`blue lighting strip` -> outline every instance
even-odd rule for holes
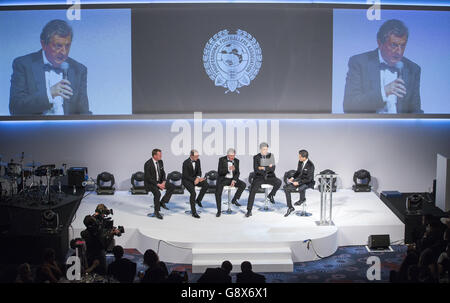
[[[373,0],[369,3],[365,0],[348,0],[328,1],[312,0],[308,1],[304,0],[199,0],[195,1],[189,0],[138,0],[131,1],[121,0],[123,1],[115,0],[99,0],[95,1],[91,0],[40,0],[33,1],[15,0],[0,0],[0,6],[16,6],[39,5],[70,5],[79,2],[82,4],[127,4],[150,3],[293,3],[316,4],[346,4],[367,5],[378,1],[382,5],[415,6],[435,6],[450,7],[450,1],[438,0],[431,0],[427,1],[421,0]]]

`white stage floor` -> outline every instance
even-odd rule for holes
[[[173,195],[168,206],[170,210],[161,209],[163,220],[146,216],[153,211],[153,195],[132,195],[128,192],[117,192],[112,196],[99,196],[93,193],[84,198],[77,212],[73,224],[74,232],[72,236],[78,236],[84,228],[82,221],[85,215],[93,213],[97,204],[102,203],[114,210],[114,225],[124,225],[126,233],[121,237],[116,237],[116,243],[126,248],[135,248],[143,253],[147,249],[153,249],[158,252],[162,261],[193,265],[193,272],[202,272],[206,267],[217,266],[224,260],[232,260],[234,272],[239,269],[240,262],[247,260],[252,262],[256,271],[263,272],[273,272],[292,271],[293,262],[309,261],[332,255],[339,246],[356,245],[366,245],[368,236],[374,234],[389,234],[392,242],[404,239],[404,225],[374,193],[356,193],[350,190],[339,190],[333,194],[333,202],[332,219],[335,226],[317,226],[315,222],[320,220],[320,193],[316,190],[308,190],[306,194],[307,200],[307,211],[313,214],[309,217],[300,217],[294,213],[287,217],[283,217],[287,209],[284,192],[280,189],[275,198],[276,204],[269,204],[274,208],[274,212],[262,212],[258,209],[263,206],[264,194],[257,194],[251,217],[245,218],[248,191],[245,190],[240,200],[241,208],[231,207],[236,212],[231,215],[222,214],[218,219],[215,215],[217,211],[214,194],[206,194],[200,210],[200,220],[184,213],[189,210],[188,195]],[[292,194],[293,201],[298,200],[298,194]],[[228,206],[224,202],[221,209],[226,210]],[[227,200],[227,196],[224,192],[223,202]],[[311,240],[310,246],[306,240]]]

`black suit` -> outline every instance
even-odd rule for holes
[[[294,179],[293,182],[297,182],[300,184],[297,186],[295,186],[291,183],[287,184],[284,188],[286,196],[287,204],[288,207],[292,208],[291,195],[292,192],[300,192],[300,201],[305,201],[305,192],[307,188],[313,187],[315,182],[314,179],[314,172],[315,168],[313,163],[308,159],[302,170],[303,162],[298,161],[298,165],[296,173],[293,176]]]
[[[163,165],[163,161],[161,160],[158,161],[159,167],[159,180],[157,177],[156,169],[153,158],[151,158],[145,163],[144,168],[144,184],[147,191],[152,192],[154,198],[154,202],[155,212],[160,212],[160,204],[163,203],[163,204],[168,203],[175,188],[173,184],[169,182],[166,182],[165,185],[166,192],[163,198],[161,200],[161,195],[160,190],[157,184],[161,184],[164,181],[166,181],[166,176]]]
[[[207,268],[204,274],[202,274],[202,275],[197,282],[198,283],[232,283],[232,279],[230,275],[226,273],[223,269],[219,267],[220,268]]]
[[[379,110],[383,109],[386,103],[383,100],[381,92],[380,67],[380,63],[378,49],[353,56],[349,59],[348,66],[343,105],[345,113],[375,113]],[[401,78],[405,81],[407,94],[402,98],[398,98],[397,105],[397,113],[424,113],[421,109],[420,90],[420,80],[421,68],[416,64],[403,56],[402,61],[404,65]]]
[[[266,283],[265,276],[253,272],[253,271],[250,271],[246,272],[238,273],[236,276],[236,283]]]
[[[218,212],[222,211],[221,210],[221,201],[223,189],[224,186],[229,186],[233,180],[235,183],[235,187],[237,187],[237,190],[232,200],[235,203],[240,197],[242,193],[245,189],[246,185],[243,181],[239,180],[240,171],[239,168],[239,161],[236,157],[232,162],[235,169],[232,173],[232,178],[227,178],[226,176],[228,173],[228,156],[223,157],[219,158],[218,167],[218,179],[216,185],[216,203]]]
[[[182,183],[189,192],[190,194],[190,201],[191,211],[193,214],[196,213],[195,204],[201,202],[208,188],[208,184],[206,180],[199,182],[196,186],[194,183],[195,179],[202,174],[201,169],[200,158],[195,163],[195,172],[194,170],[191,158],[187,158],[183,163],[182,170]],[[195,186],[201,187],[201,189],[198,196],[196,198]]]
[[[249,197],[248,199],[247,210],[251,212],[253,205],[255,196],[258,189],[262,184],[270,184],[273,186],[272,190],[269,194],[269,196],[274,196],[279,188],[281,187],[282,181],[276,177],[275,172],[275,164],[271,167],[266,167],[265,170],[260,170],[257,168],[261,166],[261,160],[263,156],[259,153],[253,157],[253,163],[255,176],[253,181],[251,185]],[[266,157],[270,157],[270,152]]]
[[[11,81],[9,107],[11,115],[41,115],[52,107],[52,104],[49,102],[45,80],[45,73],[42,49],[40,51],[16,58],[12,63],[13,73],[11,77]],[[90,114],[87,93],[87,68],[82,64],[68,57],[66,61],[69,65],[68,74],[68,80],[70,81],[73,94],[69,99],[64,99],[63,105],[64,115],[86,114]]]

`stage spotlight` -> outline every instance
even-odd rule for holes
[[[337,184],[336,186],[337,179],[335,176],[332,181],[332,192],[336,192],[337,190]],[[320,174],[335,174],[335,172],[333,170],[327,169],[322,171],[321,170]],[[320,185],[322,180],[320,179],[323,179],[319,177],[318,180],[319,185],[318,189],[319,191],[321,190]],[[325,178],[325,180],[329,181],[330,178]]]
[[[406,198],[406,210],[408,215],[418,215],[422,214],[422,210],[423,206],[424,198],[422,195],[418,194],[412,194]]]
[[[208,188],[206,192],[207,193],[215,193],[216,189],[216,184],[218,177],[218,172],[214,170],[211,170],[205,174],[205,177],[208,184]]]
[[[296,170],[290,170],[286,172],[285,173],[283,177],[283,180],[286,185],[290,184],[288,183],[288,179],[289,179],[294,176],[294,175],[296,172]]]
[[[255,173],[253,171],[249,173],[248,181],[249,183],[248,189],[250,192],[252,184],[255,177]],[[257,189],[257,193],[265,193],[265,191],[261,186]]]
[[[148,194],[147,190],[145,189],[144,180],[144,172],[140,171],[136,172],[137,173],[132,174],[131,179],[132,188],[130,190],[133,195],[143,194],[144,195]]]
[[[60,231],[59,220],[59,216],[57,213],[50,209],[43,211],[41,215],[41,220],[40,231],[41,233],[50,234],[55,234],[59,232]]]
[[[175,187],[173,194],[184,194],[184,185],[183,185],[181,180],[182,178],[182,174],[178,171],[173,171],[167,175],[167,182],[168,182],[172,183]]]
[[[113,195],[115,191],[114,185],[115,181],[114,177],[111,173],[107,172],[101,172],[97,177],[97,190],[96,190],[98,195]]]
[[[370,184],[371,180],[371,176],[370,174],[367,170],[361,169],[354,173],[353,180],[355,184],[353,185],[352,189],[356,192],[370,192],[371,190],[371,186]]]

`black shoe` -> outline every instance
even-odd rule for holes
[[[295,212],[295,208],[291,207],[290,209],[289,207],[285,215],[284,216],[286,217],[290,215],[294,210]]]
[[[158,212],[155,212],[154,214],[156,218],[163,220],[161,219],[163,219],[162,215]]]
[[[252,216],[252,212],[250,211],[248,211],[245,216],[248,217]]]
[[[216,217],[220,217],[221,216],[221,212],[219,210],[216,214]]]
[[[195,218],[200,218],[200,217],[197,213],[193,213],[192,216]]]
[[[203,207],[200,201],[197,202],[196,200],[196,203],[198,206],[203,208]]]
[[[294,205],[299,206],[305,202],[306,200],[305,198],[304,200],[300,200],[294,203]]]
[[[274,198],[272,195],[269,195],[268,198],[270,201],[270,202],[274,204],[275,203]]]
[[[169,210],[169,209],[166,205],[166,203],[161,203],[161,207],[167,210]]]
[[[232,201],[232,205],[233,204],[239,207],[242,206],[236,201]]]

